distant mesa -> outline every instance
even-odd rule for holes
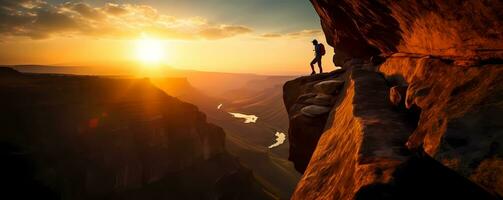
[[[8,67],[0,67],[0,75],[20,75],[21,73],[12,68]]]

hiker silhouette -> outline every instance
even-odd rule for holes
[[[314,64],[318,63],[318,66],[320,73],[323,73],[322,64],[322,56],[324,56],[326,52],[323,44],[318,42],[315,38],[312,42],[314,46],[315,56],[315,58],[311,61],[310,65],[312,70],[311,76],[312,75],[316,73],[314,69]]]

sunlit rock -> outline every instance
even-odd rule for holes
[[[388,102],[389,88],[383,75],[376,72],[365,70],[352,70],[350,82],[341,102],[334,108],[333,115],[326,124],[318,124],[321,129],[326,128],[315,146],[316,149],[310,158],[307,168],[293,195],[292,199],[411,199],[410,194],[416,199],[426,199],[431,196],[447,199],[451,197],[455,199],[492,199],[491,195],[478,186],[421,151],[413,153],[408,150],[405,144],[416,127],[409,120],[408,113],[394,107]],[[297,145],[296,149],[291,156],[296,156],[296,164],[306,159],[307,151],[299,153],[299,146],[314,144],[306,138],[318,132],[305,130],[315,130],[313,121],[303,120],[292,120],[290,126],[295,140],[290,139],[290,143]],[[493,160],[484,164],[473,179],[479,178],[486,181],[489,171],[496,172],[501,168],[497,166],[498,160]],[[302,119],[295,115],[292,119]],[[499,187],[491,185],[494,189]]]
[[[307,167],[292,199],[496,199],[503,197],[502,171],[501,166],[503,153],[501,119],[503,112],[503,64],[503,27],[501,23],[502,1],[367,1],[345,0],[310,0],[319,16],[328,43],[335,48],[334,64],[343,66],[348,72],[347,81],[327,122],[316,128],[313,120],[306,120],[297,114],[298,107],[292,99],[306,93],[314,78],[300,78],[285,85],[285,101],[291,120],[289,132],[292,159],[301,170],[307,160]],[[308,159],[313,142],[305,130],[309,128],[314,135],[321,135],[315,146],[314,154]],[[291,91],[294,85],[297,89],[295,93]]]
[[[503,195],[503,185],[492,180],[503,179],[503,171],[497,168],[487,168],[495,165],[483,165],[487,159],[502,162],[503,148],[497,147],[503,143],[503,137],[501,116],[503,112],[503,69],[501,65],[489,64],[482,66],[461,67],[449,62],[436,58],[418,57],[397,57],[393,56],[380,66],[379,70],[389,79],[393,79],[398,75],[402,76],[402,80],[408,85],[405,98],[405,104],[408,109],[416,108],[420,110],[416,129],[409,138],[406,144],[411,149],[424,149],[427,154],[451,169],[489,190]],[[491,171],[492,178],[476,175],[483,171]]]

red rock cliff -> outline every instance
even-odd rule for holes
[[[344,67],[345,73],[332,77],[327,76],[321,81],[340,80],[346,81],[335,97],[325,118],[326,124],[316,127],[310,121],[300,120],[296,111],[301,111],[313,103],[299,105],[300,97],[310,94],[308,88],[318,83],[306,77],[286,83],[284,98],[290,117],[291,160],[297,165],[306,166],[298,171],[305,171],[292,199],[415,199],[428,198],[434,195],[439,198],[464,198],[491,199],[503,196],[503,122],[499,119],[503,112],[503,54],[502,1],[359,1],[311,0],[317,13],[329,44],[335,48],[334,62]],[[307,145],[312,147],[295,152]],[[296,91],[291,85],[297,85]]]
[[[369,57],[381,53],[388,56],[397,52],[409,53],[474,60],[499,59],[503,56],[503,50],[502,15],[503,3],[497,0],[481,1],[483,0],[469,1],[452,0],[442,1],[387,1],[383,0],[375,1],[367,1],[345,0],[341,1],[329,0],[310,0],[321,19],[321,24],[327,38],[328,43],[334,47],[338,53],[344,55],[348,58],[360,58]]]

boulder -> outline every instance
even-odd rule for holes
[[[310,105],[301,109],[301,113],[307,116],[311,117],[315,117],[328,113],[331,109],[331,107],[322,106],[316,105]]]
[[[306,102],[308,100],[313,98],[317,96],[317,93],[305,93],[307,94],[303,94],[298,97],[296,101],[296,103],[301,103],[301,104]]]
[[[333,102],[334,96],[323,94],[319,94],[314,97],[306,100],[305,103],[308,104],[331,107],[333,104]]]
[[[343,86],[344,82],[343,80],[339,80],[335,79],[336,80],[329,80],[320,82],[314,85],[314,87],[318,92],[323,94],[332,95],[338,91],[339,91],[342,86]]]

